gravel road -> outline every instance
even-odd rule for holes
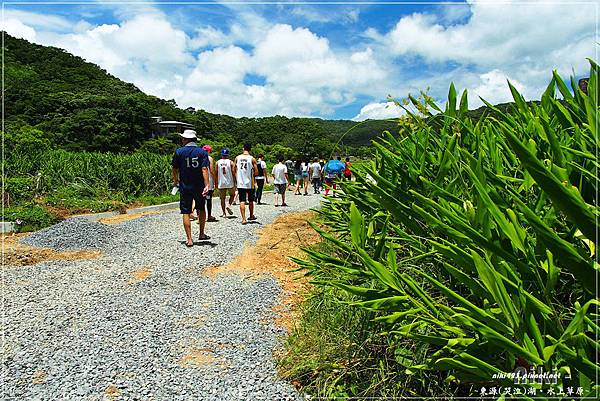
[[[24,267],[5,266],[2,271],[3,315],[2,373],[0,394],[4,400],[293,400],[302,398],[291,385],[278,378],[272,353],[283,330],[272,323],[272,307],[278,302],[279,286],[274,278],[247,279],[238,275],[221,275],[211,278],[202,274],[203,267],[225,264],[241,252],[244,245],[256,241],[256,229],[273,221],[279,214],[319,206],[320,196],[288,196],[289,208],[274,208],[272,194],[264,194],[269,205],[256,206],[257,224],[240,225],[240,217],[207,223],[207,234],[213,238],[209,241],[187,249],[180,214],[173,212],[145,216],[110,226],[74,218],[31,235],[24,241],[31,245],[52,247],[58,250],[85,248],[95,248],[104,251],[100,259],[76,261],[52,261]],[[220,211],[215,199],[212,210]],[[235,215],[239,217],[239,207],[234,208]],[[194,238],[199,232],[194,224]]]

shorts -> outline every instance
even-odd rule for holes
[[[206,196],[205,197],[206,200],[212,200],[212,195],[213,197],[214,190],[209,190]]]
[[[195,201],[195,208],[198,213],[204,211],[205,207],[205,198],[202,194],[201,190],[195,191],[180,191],[180,214],[192,214],[192,205]]]
[[[225,198],[229,193],[229,196],[234,196],[235,194],[235,188],[223,188],[219,189],[219,195],[221,199]]]
[[[309,175],[308,172],[303,172],[302,175],[303,178],[308,178]]]
[[[277,194],[285,194],[287,186],[287,184],[274,184],[274,193]]]
[[[239,199],[240,203],[254,202],[255,198],[255,196],[254,198],[255,192],[253,188],[238,188]]]
[[[297,181],[302,180],[302,175],[300,174],[295,174],[295,180]]]

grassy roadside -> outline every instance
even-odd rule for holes
[[[46,227],[75,214],[97,213],[111,211],[124,212],[126,209],[175,202],[179,201],[179,194],[173,196],[169,193],[161,195],[143,195],[135,197],[125,197],[123,193],[93,188],[87,188],[83,193],[70,187],[57,189],[46,196],[37,197],[19,202],[14,206],[4,208],[3,221],[17,222],[17,232],[25,232],[34,231]],[[274,185],[266,184],[263,191],[272,191]],[[218,197],[218,191],[215,191],[215,197]]]
[[[286,340],[278,361],[280,374],[292,383],[302,392],[317,398],[361,399],[372,397],[395,399],[412,396],[444,395],[451,397],[453,393],[440,374],[407,374],[397,361],[408,357],[416,363],[425,357],[426,349],[408,341],[401,347],[387,336],[381,334],[384,330],[384,325],[373,320],[379,315],[352,304],[359,299],[343,291],[331,286],[313,286],[299,307],[300,315]],[[331,269],[313,280],[333,282],[340,279],[340,272]],[[327,252],[327,244],[322,243],[311,247],[314,251]]]
[[[16,222],[16,232],[26,232],[38,230],[56,223],[61,220],[77,214],[96,213],[108,211],[114,211],[123,212],[129,208],[147,206],[178,201],[179,197],[168,194],[160,196],[147,195],[129,199],[125,199],[108,193],[98,197],[63,197],[49,196],[36,198],[26,202],[22,202],[15,206],[7,207],[4,210],[3,220]]]

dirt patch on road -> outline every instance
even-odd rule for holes
[[[273,274],[283,289],[282,298],[282,304],[275,307],[276,323],[290,330],[299,313],[297,309],[309,289],[309,281],[300,273],[289,273],[298,266],[288,258],[292,256],[297,258],[303,254],[300,248],[310,246],[320,241],[320,236],[310,226],[307,221],[314,218],[314,212],[285,213],[258,232],[259,238],[254,246],[246,247],[242,253],[227,265],[205,268],[203,274],[210,277],[214,277],[219,274],[242,274],[248,278],[255,277],[265,274]]]
[[[152,270],[148,268],[142,268],[142,269],[131,272],[130,275],[131,277],[128,283],[133,284],[146,279],[147,278],[152,274]]]
[[[102,253],[98,251],[81,250],[60,252],[47,248],[32,247],[19,242],[29,234],[21,233],[18,234],[10,234],[2,236],[3,248],[3,265],[14,266],[27,266],[50,260],[63,260],[70,261],[88,259],[92,259],[100,257]]]

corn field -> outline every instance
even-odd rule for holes
[[[42,193],[58,188],[74,185],[81,187],[88,187],[91,193],[98,189],[122,192],[128,196],[153,195],[163,195],[169,190],[172,184],[170,163],[171,157],[143,152],[137,152],[129,155],[105,153],[79,152],[70,152],[62,150],[41,150],[36,153],[20,154],[8,154],[6,170],[9,176],[19,177],[28,176],[34,180]]]
[[[330,251],[305,250],[306,257],[294,260],[317,284],[339,288],[354,296],[356,306],[377,312],[376,320],[385,323],[383,335],[395,340],[397,363],[410,375],[441,372],[447,381],[456,386],[457,394],[477,395],[481,386],[514,384],[512,379],[492,379],[520,368],[559,372],[561,378],[554,384],[532,384],[540,397],[569,386],[583,388],[583,396],[598,397],[598,353],[597,242],[598,136],[600,68],[591,60],[588,94],[581,91],[572,77],[571,90],[556,72],[538,103],[529,103],[509,84],[515,103],[511,113],[497,111],[476,121],[469,118],[466,90],[459,98],[452,84],[444,110],[428,98],[422,116],[408,111],[413,129],[401,129],[398,135],[387,134],[374,142],[375,156],[371,163],[353,169],[357,182],[343,182],[344,198],[329,200],[318,213],[326,228],[314,227],[328,243]],[[426,349],[426,356],[417,363],[409,351],[417,346]],[[336,270],[336,280],[322,280],[324,271]],[[422,111],[423,105],[416,99],[408,97]]]

